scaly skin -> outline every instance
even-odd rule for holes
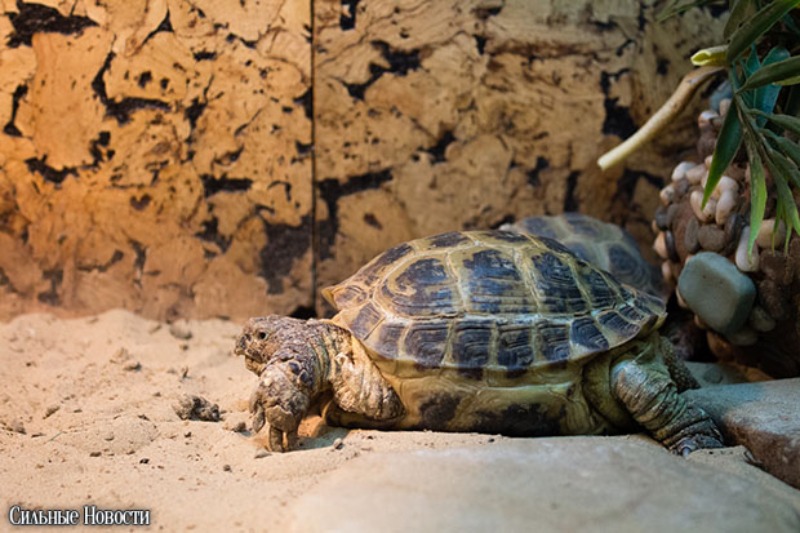
[[[386,422],[385,427],[391,427],[405,414],[402,402],[350,332],[328,321],[304,321],[284,317],[271,316],[250,319],[237,343],[236,354],[244,355],[247,368],[260,377],[249,404],[256,433],[269,424],[269,448],[274,451],[284,451],[296,447],[298,425],[313,407],[332,396],[332,412],[359,414],[370,422]],[[697,449],[722,447],[722,439],[712,420],[700,409],[687,403],[680,395],[667,364],[671,356],[671,344],[656,333],[647,338],[633,341],[610,355],[611,360],[595,372],[584,373],[584,385],[592,405],[611,420],[630,416],[673,452],[685,455]]]
[[[354,350],[350,333],[328,322],[315,320],[303,321],[286,317],[270,316],[250,319],[237,342],[235,353],[244,356],[247,368],[259,376],[259,381],[250,398],[250,410],[253,415],[253,429],[258,433],[265,424],[269,425],[269,448],[273,451],[282,451],[296,447],[298,426],[311,409],[331,392],[337,406],[347,411],[362,414],[373,420],[387,420],[401,415],[403,411],[402,403],[361,349]]]

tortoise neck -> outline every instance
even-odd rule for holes
[[[313,349],[320,366],[321,376],[327,381],[332,377],[331,374],[334,369],[334,362],[335,358],[338,353],[349,353],[352,348],[352,336],[350,332],[331,321],[326,319],[309,321],[314,327],[316,335]]]

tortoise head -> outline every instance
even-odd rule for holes
[[[289,341],[296,340],[302,336],[306,330],[307,325],[306,321],[283,316],[271,315],[262,317],[255,317],[248,320],[236,342],[234,353],[245,357],[245,364],[248,369],[259,376],[266,365],[279,350]]]

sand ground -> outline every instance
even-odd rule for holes
[[[101,509],[150,509],[152,531],[269,531],[296,530],[296,501],[355,458],[365,455],[451,448],[482,449],[510,439],[490,435],[419,432],[381,432],[327,428],[317,419],[307,420],[301,429],[301,451],[275,455],[264,451],[264,438],[251,434],[247,400],[256,379],[231,351],[240,325],[222,320],[160,324],[123,311],[112,311],[98,316],[66,320],[43,314],[22,315],[0,327],[0,483],[1,531],[9,529],[8,511],[14,504],[26,509],[80,509],[89,504]],[[173,406],[185,393],[200,396],[220,406],[221,421],[180,420]],[[748,473],[752,467],[728,458],[725,468]],[[796,498],[796,493],[777,488],[784,497]],[[141,529],[116,527],[114,531]],[[616,437],[620,439],[645,439],[641,437]]]

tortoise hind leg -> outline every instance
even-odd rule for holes
[[[405,410],[396,392],[357,342],[353,342],[351,351],[339,352],[333,357],[329,379],[332,387],[335,407],[329,406],[326,410],[326,419],[338,425],[363,425],[356,423],[345,423],[349,419],[382,422],[381,427],[385,427],[386,423],[400,417]],[[358,416],[346,417],[347,412]]]
[[[612,391],[616,397],[628,410],[636,421],[643,426],[659,441],[675,453],[686,455],[698,449],[723,447],[722,438],[715,424],[703,410],[689,403],[678,394],[676,385],[663,365],[652,362],[641,362],[635,359],[628,359],[615,364],[611,372]]]

